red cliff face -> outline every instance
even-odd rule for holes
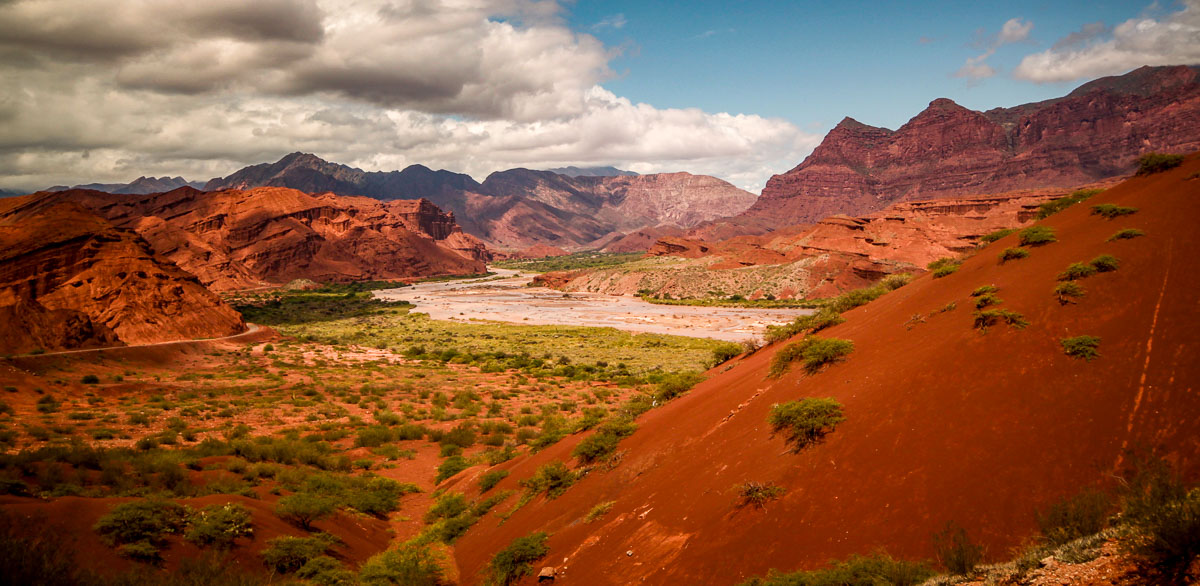
[[[943,98],[933,101],[928,108],[896,131],[864,125],[848,118],[832,130],[818,148],[799,166],[770,180],[758,201],[737,219],[769,227],[812,222],[837,213],[859,215],[877,211],[894,202],[1040,188],[1067,187],[1132,173],[1135,157],[1149,151],[1190,152],[1200,147],[1200,74],[1195,67],[1142,68],[1120,77],[1106,78],[1085,84],[1064,98],[982,113],[971,111]]]
[[[150,245],[133,231],[121,229],[74,203],[62,203],[39,196],[5,199],[0,206],[0,323],[0,350],[7,353],[126,344],[141,344],[175,340],[220,337],[244,331],[243,319],[191,275],[151,250]]]
[[[426,200],[382,202],[370,198],[306,194],[292,189],[267,187],[243,191],[229,190],[207,193],[188,188],[146,196],[118,196],[88,191],[62,192],[45,196],[68,198],[96,210],[120,226],[130,227],[144,236],[157,251],[200,278],[210,289],[225,290],[280,284],[301,278],[324,282],[372,279],[389,279],[482,272],[489,254],[481,242],[462,233],[452,217]]]

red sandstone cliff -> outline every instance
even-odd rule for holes
[[[983,112],[970,111],[946,99],[938,99],[897,131],[874,127],[846,118],[834,128],[808,158],[788,172],[771,178],[758,201],[733,222],[771,228],[814,221],[836,214],[863,215],[897,202],[1050,187],[1067,187],[1132,173],[1135,158],[1148,151],[1190,152],[1200,148],[1200,67],[1144,67],[1122,76],[1099,79],[1082,86],[1064,98]]]

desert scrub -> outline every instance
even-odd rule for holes
[[[912,274],[901,273],[887,276],[869,287],[853,290],[823,301],[823,305],[820,310],[813,314],[796,318],[793,322],[783,326],[768,326],[765,336],[768,343],[772,343],[785,340],[805,331],[813,333],[845,321],[840,314],[873,301],[887,293],[903,286],[912,280]]]
[[[1180,166],[1184,160],[1184,155],[1178,154],[1169,154],[1153,152],[1144,154],[1137,159],[1137,170],[1136,175],[1141,176],[1162,172]]]
[[[970,575],[982,560],[984,552],[983,546],[975,544],[970,538],[966,530],[956,523],[950,521],[944,526],[943,530],[933,535],[933,542],[938,561],[951,573],[957,575]]]
[[[1126,239],[1132,239],[1146,235],[1142,230],[1129,228],[1127,229],[1123,229],[1115,233],[1106,240],[1109,242]]]
[[[1023,259],[1029,256],[1029,252],[1027,249],[1018,247],[1011,247],[1004,250],[999,256],[999,262],[1002,264],[1011,260]]]
[[[994,293],[998,292],[998,288],[993,285],[986,285],[978,287],[969,294],[973,297],[979,297],[987,294]]]
[[[1080,285],[1073,281],[1065,281],[1055,286],[1054,290],[1054,294],[1058,302],[1063,305],[1076,302],[1076,300],[1085,296],[1085,291]]]
[[[981,309],[990,305],[998,305],[1004,302],[1003,300],[993,293],[986,293],[975,298],[975,306],[977,309]]]
[[[1095,268],[1087,264],[1077,262],[1071,264],[1062,272],[1057,275],[1057,280],[1062,281],[1073,281],[1091,276],[1097,272]]]
[[[1065,338],[1060,341],[1066,355],[1090,361],[1099,356],[1097,349],[1100,342],[1100,338],[1095,336],[1085,335],[1080,336]]]
[[[184,538],[202,547],[215,547],[225,549],[233,547],[235,540],[242,537],[249,537],[254,534],[250,512],[240,504],[228,503],[222,505],[216,504],[207,506],[191,515],[190,525],[184,534]]]
[[[1186,485],[1180,474],[1161,458],[1144,454],[1134,454],[1132,469],[1124,472],[1125,482],[1121,493],[1122,520],[1131,530],[1121,542],[1122,549],[1136,557],[1143,574],[1152,575],[1163,583],[1194,583],[1188,579],[1200,578],[1195,574],[1188,576],[1189,571],[1200,557],[1200,488]]]
[[[780,326],[768,325],[764,337],[768,343],[772,343],[785,340],[805,331],[815,333],[827,328],[845,321],[837,312],[825,307],[810,315],[796,318],[793,322]]]
[[[1119,259],[1111,255],[1099,255],[1090,261],[1089,265],[1098,272],[1109,272],[1117,270],[1119,267]]]
[[[607,457],[614,452],[620,440],[633,434],[637,427],[629,419],[614,419],[601,424],[597,431],[577,444],[571,454],[583,464],[590,464]]]
[[[492,470],[481,475],[479,482],[480,492],[483,493],[488,491],[511,473],[507,470]]]
[[[987,310],[976,311],[973,315],[974,319],[974,327],[982,331],[986,332],[987,328],[1002,322],[1017,329],[1022,329],[1030,324],[1024,319],[1022,314],[1013,311],[1002,309],[991,309]]]
[[[300,569],[311,560],[327,554],[339,541],[336,537],[322,533],[307,537],[284,536],[271,539],[261,553],[265,564],[270,568],[279,573],[291,573]]]
[[[830,567],[825,569],[784,573],[772,569],[765,578],[755,577],[743,582],[738,586],[819,586],[862,585],[917,586],[934,576],[935,572],[927,563],[896,560],[883,553],[878,553],[868,556],[854,556],[844,561],[833,561]]]
[[[1114,205],[1116,204],[1099,204],[1092,206],[1092,214],[1102,216],[1108,219],[1112,219],[1120,216],[1133,214],[1137,212],[1138,208]]]
[[[738,498],[738,507],[754,506],[759,509],[765,509],[766,505],[769,501],[777,499],[785,492],[783,488],[773,484],[754,481],[749,481],[744,483],[734,485],[733,489]]]
[[[943,257],[929,263],[926,268],[933,273],[933,278],[940,278],[953,273],[961,267],[961,261],[951,257]]]
[[[1020,231],[1018,235],[1019,243],[1023,246],[1037,246],[1046,244],[1056,242],[1057,238],[1054,229],[1048,226],[1042,226],[1031,226]]]
[[[1096,488],[1089,488],[1069,498],[1053,503],[1047,507],[1036,512],[1035,518],[1044,540],[1051,546],[1060,546],[1080,538],[1098,533],[1104,529],[1114,508],[1114,500],[1110,495]]]
[[[283,519],[291,522],[306,530],[310,530],[312,522],[332,515],[338,507],[332,498],[307,492],[301,492],[283,497],[277,503],[274,510],[276,515]]]
[[[585,523],[591,523],[601,518],[609,512],[615,503],[615,501],[604,501],[592,507],[583,519]]]
[[[446,561],[445,556],[427,544],[406,543],[371,557],[360,569],[357,583],[367,586],[381,586],[397,584],[409,584],[427,586],[437,586],[446,583],[442,566]]]
[[[1000,229],[982,236],[979,239],[982,244],[990,244],[1008,235],[1015,233],[1018,229],[1012,228]]]
[[[121,503],[99,519],[93,528],[109,546],[119,546],[123,555],[143,559],[157,559],[159,552],[159,548],[167,544],[167,536],[182,532],[188,523],[189,509],[171,501],[153,499]]]
[[[488,575],[485,583],[489,586],[508,586],[517,582],[524,577],[532,574],[534,569],[532,563],[545,557],[550,550],[546,544],[548,534],[544,532],[536,532],[514,540],[510,545],[493,556],[488,565]]]
[[[1066,196],[1049,201],[1039,205],[1036,219],[1040,220],[1050,216],[1076,204],[1086,200],[1103,191],[1102,189],[1086,189],[1082,190],[1077,190]]]
[[[548,499],[554,499],[563,494],[578,479],[578,475],[561,462],[555,461],[540,467],[533,476],[519,483],[525,488],[529,497],[544,493]]]
[[[454,455],[449,457],[440,464],[437,469],[437,475],[435,479],[435,484],[439,484],[449,478],[470,467],[471,465],[470,461],[460,455]]]
[[[742,345],[730,342],[719,344],[712,350],[712,358],[710,362],[710,367],[714,367],[724,363],[736,357],[742,353],[743,350]]]
[[[792,445],[792,450],[797,452],[819,441],[826,435],[834,430],[837,425],[845,420],[842,405],[833,398],[805,398],[805,399],[773,405],[767,419],[772,428],[773,433],[784,433],[788,444]]]
[[[808,374],[815,374],[825,365],[838,361],[853,351],[854,347],[853,341],[835,338],[824,338],[816,336],[808,336],[801,340],[788,344],[778,351],[772,360],[768,376],[773,377],[782,376],[788,369],[791,363],[798,360],[803,363]]]

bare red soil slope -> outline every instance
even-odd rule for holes
[[[47,204],[33,195],[0,201],[0,352],[9,353],[112,345],[121,343],[136,344],[231,335],[246,329],[242,318],[191,275],[152,251],[148,243],[132,231],[122,229],[73,203]]]
[[[536,499],[501,524],[486,518],[456,544],[456,562],[469,583],[478,583],[490,556],[516,538],[537,530],[551,532],[545,565],[558,566],[563,584],[729,584],[771,569],[819,568],[828,560],[882,549],[905,558],[932,558],[931,535],[951,519],[962,525],[998,559],[1035,531],[1034,510],[1121,470],[1126,449],[1157,448],[1195,480],[1200,460],[1200,360],[1200,325],[1197,215],[1200,211],[1200,157],[1191,156],[1181,169],[1129,180],[1103,194],[1040,222],[1057,230],[1058,242],[1032,248],[1028,258],[999,264],[998,253],[1017,242],[1012,234],[968,258],[957,272],[936,280],[930,274],[846,314],[847,321],[821,334],[854,341],[855,349],[846,359],[810,376],[797,364],[778,380],[766,376],[779,344],[709,373],[711,378],[683,396],[641,417],[638,431],[618,446],[626,455],[612,471],[595,469],[557,500]],[[766,418],[773,404],[808,397],[833,397],[844,405],[846,420],[821,443],[791,454],[782,437],[772,437]],[[1120,258],[1120,269],[1079,280],[1086,293],[1076,304],[1059,305],[1052,293],[1058,274],[1072,262],[1087,262],[1102,253]],[[973,327],[973,290],[984,285],[995,285],[1001,308],[1021,313],[1030,323],[1024,330],[996,324],[984,332]],[[507,465],[512,472],[497,488],[514,489],[542,463],[568,459],[577,437]],[[738,506],[734,486],[749,481],[775,483],[787,491],[763,510]],[[1085,334],[1100,337],[1099,358],[1089,362],[1064,355],[1060,339]],[[1092,204],[1136,206],[1137,213],[1110,220],[1090,213]],[[581,521],[594,505],[614,500],[611,511],[592,524]],[[1107,241],[1123,228],[1141,229],[1143,237]],[[470,470],[457,483],[472,482]]]
[[[1200,67],[1142,67],[1125,75],[1099,79],[1083,85],[1063,98],[982,112],[969,110],[947,99],[936,99],[922,112],[895,131],[863,124],[850,118],[843,119],[798,167],[770,179],[755,204],[733,223],[771,227],[815,221],[834,214],[862,215],[896,202],[1045,187],[1066,187],[1130,173],[1135,157],[1149,151],[1190,152],[1200,148]]]
[[[426,200],[399,200],[386,203],[364,197],[350,197],[331,194],[310,195],[290,188],[264,188],[202,192],[186,187],[164,193],[147,195],[121,195],[82,190],[35,194],[42,202],[75,201],[144,236],[158,252],[199,277],[203,283],[217,291],[286,283],[300,277],[320,282],[408,278],[447,274],[483,273],[489,253],[478,240],[463,233],[450,213],[445,213]]]

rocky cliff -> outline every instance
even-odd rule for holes
[[[188,187],[150,196],[120,196],[91,191],[72,191],[38,195],[42,197],[76,201],[105,216],[119,226],[134,229],[149,241],[153,249],[199,277],[203,283],[218,291],[286,283],[299,277],[321,282],[403,278],[484,272],[489,251],[476,239],[463,233],[452,217],[426,200],[382,202],[364,197],[348,197],[331,194],[311,195],[293,189],[268,187],[245,190],[228,190],[206,193]]]
[[[1190,152],[1200,148],[1200,67],[1144,67],[1122,76],[1100,79],[1081,86],[1064,98],[983,112],[968,110],[947,99],[939,99],[896,131],[874,127],[846,118],[833,129],[807,159],[789,172],[770,178],[759,200],[737,220],[768,227],[811,222],[836,214],[862,215],[882,209],[894,202],[1000,192],[1031,188],[1066,187],[1133,173],[1134,159],[1149,151]]]
[[[154,252],[148,242],[130,230],[122,229],[74,203],[36,196],[26,196],[0,201],[0,323],[0,351],[10,353],[127,344],[141,344],[175,340],[220,337],[238,333],[246,329],[241,317],[201,284],[197,278]]]

